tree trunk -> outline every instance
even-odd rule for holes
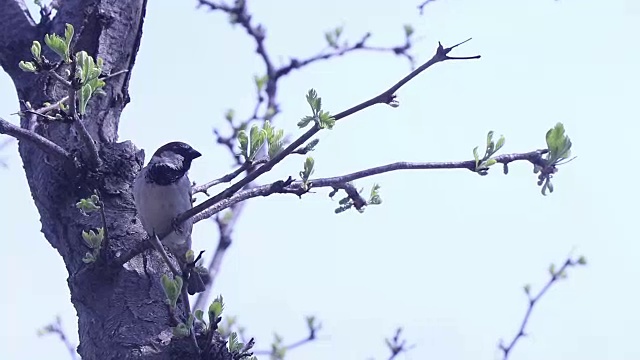
[[[32,195],[41,217],[42,233],[63,259],[69,274],[68,282],[72,302],[77,312],[80,344],[77,350],[83,359],[120,359],[143,358],[148,359],[195,358],[193,345],[188,338],[180,340],[172,339],[170,318],[160,282],[161,274],[169,272],[157,253],[148,250],[116,269],[94,263],[87,265],[81,260],[88,250],[81,236],[81,231],[103,226],[100,215],[83,216],[74,205],[98,190],[104,205],[109,242],[107,253],[112,262],[134,246],[144,241],[145,234],[138,222],[131,193],[132,181],[143,164],[144,155],[131,142],[117,143],[119,118],[124,107],[129,102],[128,84],[141,38],[147,0],[63,0],[54,18],[36,24],[28,13],[22,0],[0,0],[0,64],[13,80],[24,111],[24,102],[28,102],[35,108],[62,98],[67,90],[45,74],[25,73],[18,68],[19,61],[31,59],[29,50],[33,39],[42,42],[45,33],[63,34],[66,22],[75,27],[74,52],[83,50],[104,60],[103,72],[108,73],[128,69],[128,73],[108,80],[105,88],[106,96],[93,96],[83,121],[98,147],[103,164],[99,171],[67,166],[28,142],[20,141],[19,150]],[[86,152],[70,124],[59,122],[34,125],[32,116],[21,117],[21,128],[32,130],[80,157]],[[57,57],[43,46],[43,54],[51,60]],[[183,316],[184,310],[179,303],[179,316]],[[217,359],[229,356],[219,354]]]

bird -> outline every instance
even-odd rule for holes
[[[162,245],[166,246],[178,261],[184,276],[188,277],[187,288],[190,295],[204,291],[206,279],[204,275],[197,271],[195,264],[187,262],[186,254],[191,248],[192,241],[191,237],[193,222],[189,219],[180,224],[175,224],[174,219],[180,214],[192,208],[192,185],[187,174],[190,169],[193,160],[200,157],[200,153],[184,142],[174,141],[166,144],[157,149],[148,163],[138,174],[133,183],[133,196],[138,216],[143,227],[150,237],[158,236],[161,241]]]

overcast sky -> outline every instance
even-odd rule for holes
[[[416,346],[405,359],[497,359],[499,339],[513,337],[527,308],[522,286],[529,283],[535,292],[547,281],[550,262],[561,263],[569,254],[587,256],[588,267],[569,270],[569,278],[550,290],[537,307],[528,326],[530,336],[520,342],[511,359],[582,360],[639,359],[640,315],[637,214],[638,190],[637,140],[639,124],[640,4],[634,0],[590,1],[439,0],[430,4],[422,17],[416,11],[417,0],[394,1],[249,1],[250,10],[267,29],[267,47],[281,64],[293,55],[304,59],[324,47],[324,31],[344,23],[346,37],[354,40],[371,30],[371,45],[396,45],[403,40],[402,24],[412,23],[420,39],[414,53],[420,63],[432,57],[439,40],[446,46],[473,37],[472,41],[454,50],[456,56],[483,55],[481,60],[436,64],[399,91],[400,108],[378,105],[339,122],[334,130],[322,132],[316,153],[316,177],[332,176],[396,161],[450,161],[471,159],[473,146],[481,146],[489,129],[506,136],[505,152],[525,152],[545,147],[544,134],[557,122],[564,122],[578,159],[562,167],[554,179],[555,193],[542,197],[530,164],[513,164],[507,177],[496,167],[485,178],[464,170],[395,172],[356,182],[367,190],[380,182],[384,205],[338,215],[332,213],[337,204],[322,191],[299,198],[285,195],[251,200],[237,227],[213,293],[225,295],[227,314],[236,315],[260,349],[268,348],[275,330],[289,343],[306,336],[304,315],[315,315],[323,322],[319,340],[289,353],[287,359],[382,359],[389,356],[383,340],[401,325],[408,341]],[[151,1],[148,8],[140,50],[131,79],[131,103],[125,108],[120,125],[120,140],[131,140],[149,153],[172,139],[187,142],[203,153],[190,174],[200,184],[228,172],[231,161],[226,150],[216,145],[210,129],[224,125],[223,114],[230,107],[243,117],[253,110],[254,93],[253,76],[264,71],[253,41],[239,27],[231,28],[225,15],[195,9],[195,1]],[[4,215],[0,221],[4,233],[0,264],[5,291],[0,300],[2,359],[68,359],[66,351],[56,337],[37,338],[36,330],[60,314],[71,338],[77,341],[75,308],[70,304],[66,270],[59,256],[40,233],[39,217],[28,190],[15,144],[1,150],[9,168],[0,171]],[[383,91],[410,71],[407,61],[387,54],[359,53],[317,64],[287,76],[278,89],[283,112],[275,122],[294,137],[301,133],[294,124],[309,112],[304,97],[309,87],[318,90],[326,109],[334,114]],[[0,76],[0,116],[17,123],[18,102],[11,80],[3,72]],[[214,224],[202,221],[194,230],[195,248],[214,249],[217,237]],[[304,159],[294,157],[278,166],[264,181],[296,176]]]

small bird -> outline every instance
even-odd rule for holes
[[[180,142],[171,142],[162,146],[156,151],[147,165],[139,173],[133,183],[133,194],[138,214],[143,227],[150,236],[157,236],[178,260],[182,271],[188,273],[187,291],[192,295],[204,291],[204,281],[200,273],[196,271],[193,264],[187,264],[186,254],[191,247],[192,220],[187,220],[179,225],[175,225],[173,220],[178,215],[192,208],[192,185],[187,175],[193,160],[202,155],[186,143]]]

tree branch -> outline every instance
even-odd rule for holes
[[[194,223],[208,218],[238,203],[252,198],[269,196],[276,193],[287,194],[303,195],[315,188],[327,187],[344,189],[354,201],[356,208],[360,209],[366,204],[354,197],[359,195],[354,187],[347,184],[350,182],[359,179],[388,172],[402,170],[464,169],[475,171],[475,160],[453,162],[398,162],[367,169],[344,175],[327,178],[310,179],[306,185],[301,181],[295,181],[291,178],[284,181],[280,180],[270,184],[254,187],[250,189],[240,191],[229,198],[225,198],[193,216]],[[530,152],[499,155],[493,158],[499,163],[506,164],[517,161],[527,161],[533,164],[537,164],[544,159],[541,157],[549,151],[545,149]],[[357,194],[351,194],[355,190]]]
[[[29,54],[29,47],[36,34],[36,24],[29,12],[24,0],[0,0],[0,32],[2,35],[0,38],[0,65],[15,81],[18,77],[22,79],[28,78],[31,74],[25,73],[17,66],[20,58],[23,54]]]
[[[422,14],[423,16],[425,6],[432,2],[434,2],[437,0],[424,0],[422,3],[417,6],[421,16]]]
[[[277,164],[304,144],[304,143],[322,129],[316,123],[314,126],[261,167],[250,173],[244,178],[229,187],[220,193],[187,211],[181,214],[176,218],[176,222],[179,224],[213,206],[223,200],[229,198],[245,186],[253,181],[263,174],[269,171]],[[333,118],[337,121],[367,108],[373,105],[380,103],[389,104],[396,99],[394,93],[409,81],[428,68],[437,63],[449,60],[464,59],[479,59],[480,55],[462,58],[456,57],[449,57],[448,54],[451,50],[469,40],[468,40],[445,49],[440,43],[434,56],[428,61],[391,87],[379,95],[336,115]]]
[[[29,142],[39,147],[43,151],[48,154],[51,154],[64,161],[72,161],[73,159],[70,153],[65,150],[58,145],[36,133],[16,126],[1,118],[0,119],[0,133],[11,136],[21,141]]]
[[[503,354],[503,360],[507,360],[514,347],[522,337],[526,336],[525,329],[532,312],[535,305],[550,288],[557,281],[566,277],[566,270],[570,267],[587,264],[583,256],[578,259],[574,260],[570,258],[566,259],[564,263],[559,270],[555,271],[552,265],[549,270],[551,276],[547,283],[543,287],[534,297],[531,297],[529,286],[525,286],[525,292],[528,298],[528,307],[518,331],[510,343],[506,347],[501,340],[499,347]]]
[[[222,260],[227,250],[232,243],[232,239],[231,235],[237,221],[244,208],[245,204],[244,202],[239,202],[230,207],[230,213],[228,217],[219,213],[216,217],[215,220],[218,226],[219,234],[219,241],[213,256],[207,268],[209,273],[210,280],[203,292],[199,293],[193,306],[193,310],[205,308],[215,281],[216,277],[220,271]]]
[[[54,334],[59,336],[60,340],[65,346],[70,356],[70,360],[74,360],[78,359],[78,355],[75,348],[71,343],[65,333],[62,323],[61,318],[57,315],[56,321],[49,324],[37,332],[39,336],[50,334]]]

